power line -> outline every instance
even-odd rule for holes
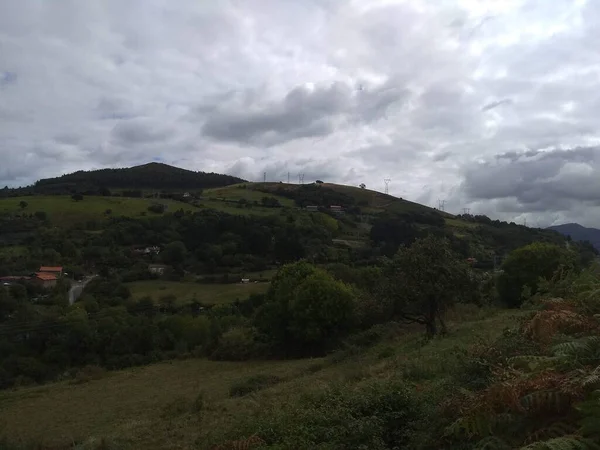
[[[466,215],[470,215],[470,208],[463,208],[462,211],[463,209],[463,214]]]
[[[391,179],[390,178],[386,178],[384,179],[385,189],[385,193],[386,195],[389,194],[389,184],[391,181]]]
[[[446,200],[438,200],[438,209],[441,211],[445,211],[445,206]]]
[[[304,173],[300,173],[298,174],[299,184],[304,184]]]

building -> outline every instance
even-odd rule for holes
[[[245,284],[249,283],[250,280],[247,278],[242,278],[241,281],[242,284]]]
[[[57,266],[41,266],[39,270],[39,273],[43,273],[55,275],[53,276],[58,277],[62,276],[63,272],[63,267]]]
[[[57,276],[53,274],[49,273],[41,272],[37,272],[32,280],[45,288],[51,288],[55,286],[57,282]]]
[[[150,272],[154,274],[163,275],[167,267],[167,266],[159,264],[150,264],[148,267],[149,272]]]
[[[310,205],[311,206],[306,206],[306,210],[312,212],[317,212],[318,210],[318,206]]]
[[[342,207],[337,205],[332,205],[330,206],[330,210],[332,213],[339,214],[343,214],[344,212]]]

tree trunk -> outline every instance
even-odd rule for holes
[[[426,325],[426,332],[428,337],[430,338],[434,337],[437,332],[437,327],[435,321],[435,317],[434,320],[430,321],[427,321],[425,325]]]
[[[438,318],[439,318],[439,320],[441,328],[441,334],[445,335],[448,332],[447,327],[442,315],[440,314]]]

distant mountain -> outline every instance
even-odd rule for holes
[[[117,188],[136,189],[179,190],[188,190],[221,187],[246,181],[239,178],[228,175],[192,171],[175,167],[161,163],[153,163],[146,164],[129,168],[107,169],[88,171],[79,171],[54,178],[42,179],[38,181],[31,187],[35,193],[50,193],[94,191],[100,189],[113,189]]]
[[[549,227],[547,228],[558,232],[566,236],[570,236],[573,241],[588,241],[598,250],[600,250],[600,229],[592,228],[588,228],[575,223],[570,223]]]

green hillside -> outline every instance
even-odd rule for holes
[[[167,199],[154,199],[92,196],[86,196],[80,201],[73,200],[71,196],[61,195],[52,195],[40,196],[31,196],[0,198],[0,213],[19,214],[32,214],[36,212],[45,212],[53,224],[68,227],[77,223],[82,224],[89,220],[105,220],[112,216],[119,216],[138,217],[144,215],[152,215],[153,213],[148,211],[148,207],[156,203],[167,205],[167,211],[182,209],[189,211],[196,210],[193,206]],[[20,202],[27,202],[26,208],[21,208]]]
[[[3,190],[0,208],[0,447],[12,450],[29,448],[150,449],[207,449],[231,439],[244,440],[221,448],[251,448],[252,440],[273,449],[390,449],[487,448],[481,429],[498,431],[500,448],[520,448],[528,443],[528,428],[519,424],[514,434],[490,425],[480,429],[479,407],[495,401],[491,415],[507,410],[532,425],[537,440],[550,419],[561,420],[576,439],[587,438],[575,410],[577,401],[587,398],[597,364],[593,342],[577,342],[600,329],[596,296],[600,270],[593,264],[598,253],[589,243],[569,242],[558,232],[530,228],[477,215],[452,215],[409,201],[365,189],[332,184],[237,183],[184,191],[165,183],[152,192],[138,181],[132,186],[65,195],[15,195],[15,190]],[[540,391],[539,400],[565,407],[543,419],[516,405]],[[540,361],[555,374],[528,377]],[[56,274],[38,275],[41,266],[62,267]],[[515,356],[517,366],[507,368],[506,362]],[[553,345],[568,344],[556,355]],[[561,397],[568,385],[570,398]],[[549,389],[559,397],[546,398]]]

